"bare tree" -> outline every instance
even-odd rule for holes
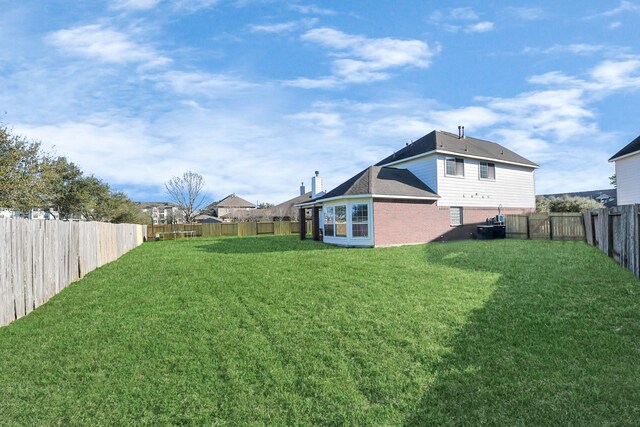
[[[191,223],[199,210],[205,203],[205,197],[203,190],[205,182],[203,178],[200,174],[188,171],[181,177],[174,177],[165,184],[166,191],[172,200],[177,204],[184,214],[184,219],[186,223]]]

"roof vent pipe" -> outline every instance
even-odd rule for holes
[[[464,130],[464,126],[458,126],[459,135],[458,136],[459,139],[463,139],[465,137]]]

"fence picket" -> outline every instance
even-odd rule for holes
[[[119,257],[143,242],[143,237],[147,233],[146,226],[126,224],[76,223],[8,218],[0,218],[0,326],[5,325],[35,309],[69,284],[88,272]]]

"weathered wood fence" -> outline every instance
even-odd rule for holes
[[[625,205],[609,208],[597,209],[583,213],[587,243],[597,247],[609,256],[613,258],[622,266],[633,272],[635,276],[640,278],[640,248],[639,205]]]
[[[582,213],[538,213],[540,214],[518,215],[506,215],[506,234],[508,238],[533,239],[570,240],[585,240],[585,230]]]
[[[82,277],[87,273],[119,257],[142,243],[146,232],[146,226],[126,224],[114,224],[91,222],[71,222],[2,218],[0,222],[0,326],[5,325],[30,312],[66,287],[70,283]]]
[[[147,237],[151,239],[155,238],[156,234],[177,231],[194,231],[195,236],[209,237],[232,236],[282,235],[299,233],[300,225],[299,221],[276,221],[274,222],[249,222],[227,223],[183,224],[151,225],[147,226]],[[167,235],[163,239],[169,239],[184,236],[179,234]],[[311,230],[311,220],[307,221],[307,230]]]

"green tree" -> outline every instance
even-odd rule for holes
[[[14,135],[4,126],[0,126],[0,206],[21,211],[27,211],[34,207],[40,207],[45,198],[46,183],[43,177],[46,173],[48,165],[47,156],[42,153],[39,143],[29,141],[23,137]]]
[[[562,197],[552,197],[536,196],[536,211],[541,213],[544,212],[582,212],[594,209],[603,208],[603,204],[593,199],[586,197],[570,196],[566,195]]]
[[[609,177],[610,183],[614,188],[617,188],[617,175],[615,174]]]

